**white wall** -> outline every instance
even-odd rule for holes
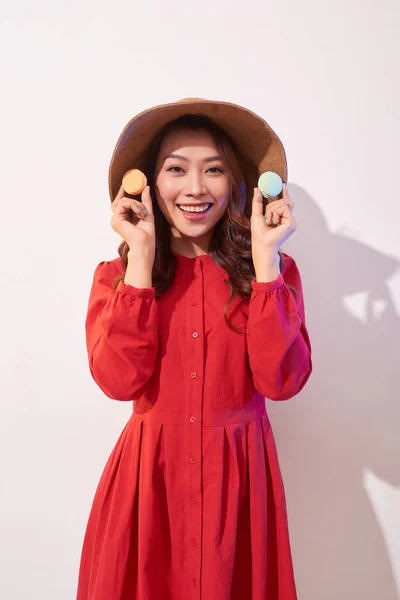
[[[1,554],[0,597],[9,600],[71,600],[75,593],[81,545],[94,491],[106,460],[131,411],[131,405],[110,401],[97,387],[89,374],[84,339],[84,318],[93,271],[98,262],[116,257],[120,238],[111,230],[107,178],[109,161],[118,136],[130,118],[148,106],[192,95],[241,103],[262,115],[280,136],[287,150],[290,188],[300,228],[283,249],[296,258],[303,275],[309,328],[314,348],[314,374],[306,389],[291,402],[268,405],[278,445],[287,492],[295,568],[300,600],[394,600],[400,591],[400,480],[399,423],[400,259],[398,166],[400,161],[399,8],[397,0],[368,3],[361,0],[284,1],[142,2],[72,1],[68,3],[21,2],[2,9],[0,45],[3,66],[0,120],[2,213],[1,226],[1,454]]]

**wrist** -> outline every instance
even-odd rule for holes
[[[277,250],[271,250],[271,252],[265,252],[254,261],[253,262],[255,271],[256,281],[261,283],[268,282],[272,281],[278,278],[281,273],[280,268],[280,256]]]
[[[125,283],[138,288],[152,288],[152,280],[153,256],[146,256],[146,252],[129,251],[127,255],[128,261],[124,281]]]
[[[133,246],[129,249],[127,254],[128,258],[135,258],[139,259],[146,258],[152,255],[153,253],[150,249],[144,248],[138,248],[134,246]]]

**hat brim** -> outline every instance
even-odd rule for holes
[[[156,106],[142,112],[129,121],[119,137],[110,162],[108,183],[111,202],[115,198],[122,184],[122,178],[126,171],[132,168],[144,169],[144,156],[152,140],[165,124],[185,114],[204,115],[210,118],[230,136],[238,152],[242,158],[242,166],[247,184],[253,186],[257,185],[258,178],[264,171],[272,171],[280,175],[283,181],[287,183],[287,163],[285,151],[282,142],[266,121],[248,109],[238,105],[226,102],[201,99],[186,99],[173,103]]]

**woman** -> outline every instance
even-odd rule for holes
[[[247,109],[229,103],[187,98],[176,103],[150,108],[130,121],[119,138],[110,165],[111,226],[123,239],[117,259],[101,262],[95,270],[86,319],[87,345],[91,375],[106,395],[114,400],[133,401],[133,412],[109,458],[95,494],[83,545],[77,600],[296,600],[284,490],[272,430],[266,411],[265,397],[278,401],[294,397],[304,386],[312,371],[310,340],[306,331],[301,279],[294,260],[279,248],[296,229],[292,202],[285,184],[282,196],[266,204],[256,185],[259,174],[270,169],[287,181],[286,159],[282,143],[265,121]],[[125,171],[135,167],[145,172],[149,183],[138,200],[125,196],[121,182]]]

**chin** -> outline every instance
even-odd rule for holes
[[[210,227],[204,227],[199,226],[194,228],[192,227],[186,228],[178,227],[174,226],[175,229],[182,235],[186,237],[196,238],[202,236],[210,230]]]

